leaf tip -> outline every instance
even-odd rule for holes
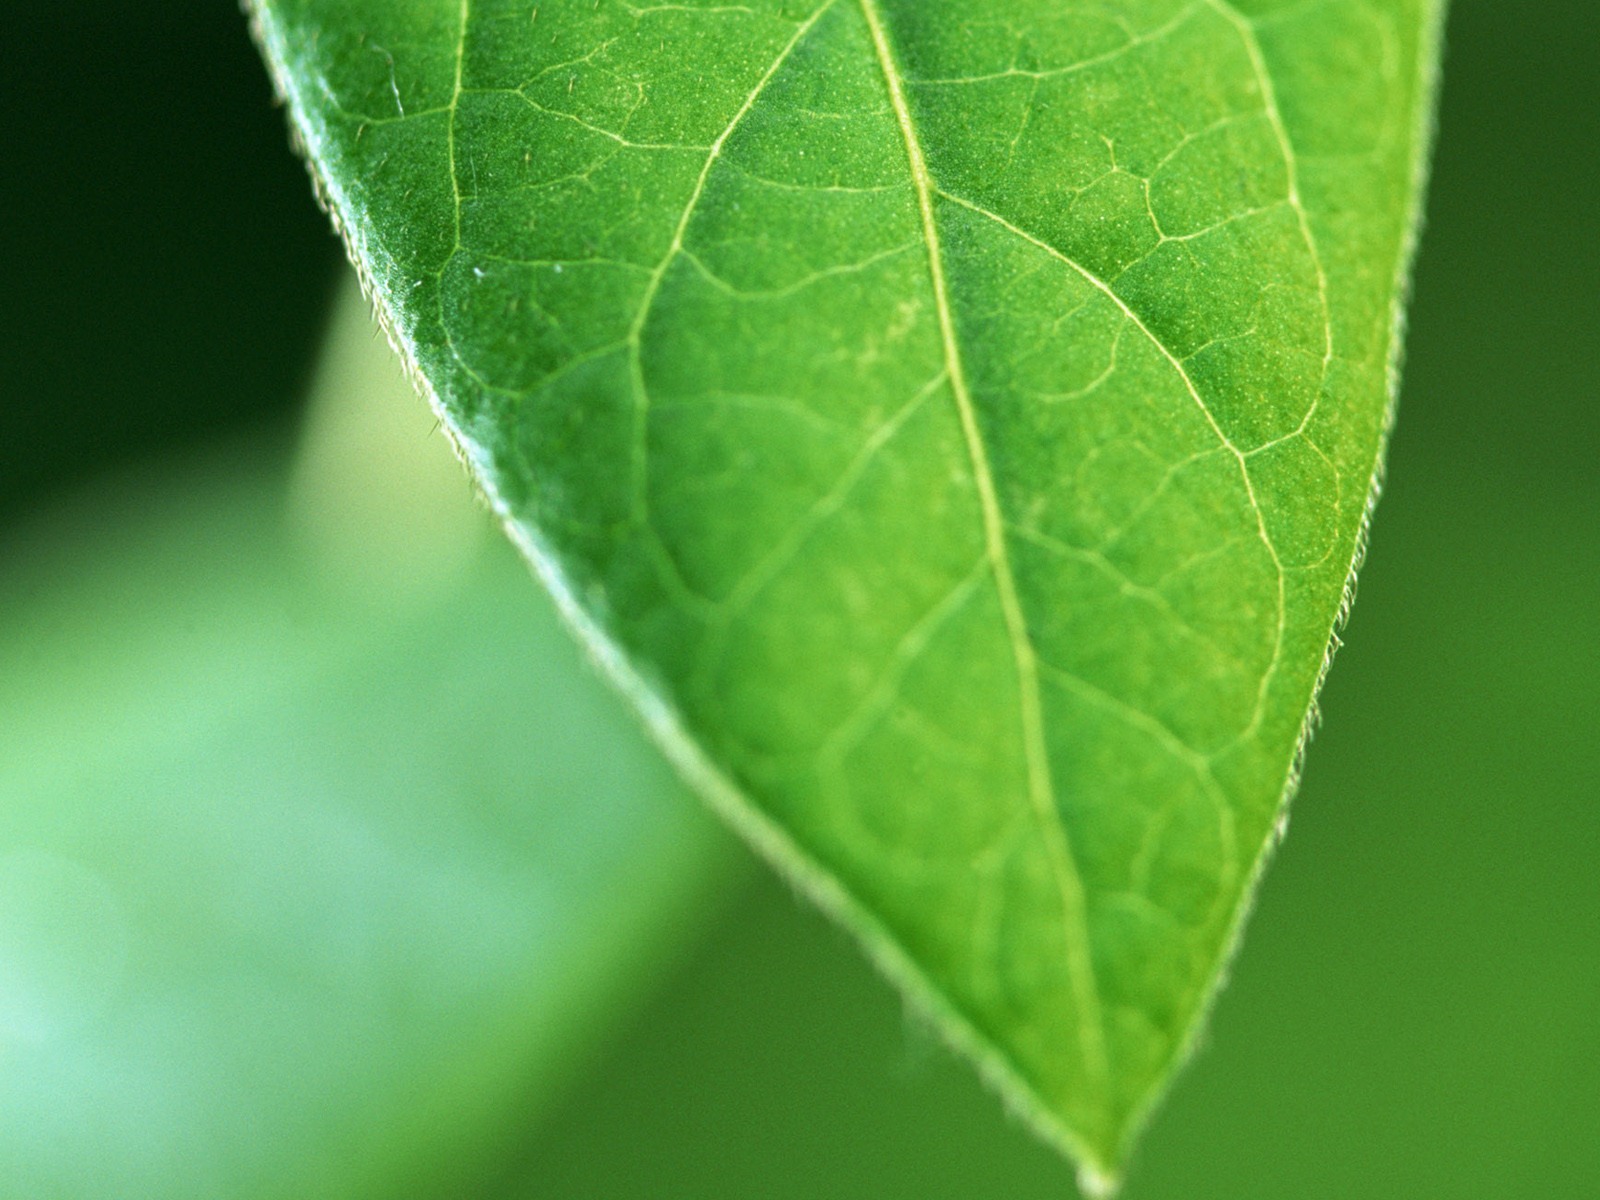
[[[1078,1167],[1077,1181],[1080,1192],[1088,1200],[1112,1200],[1120,1190],[1123,1182],[1120,1175],[1093,1163],[1085,1162]]]

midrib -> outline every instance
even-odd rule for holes
[[[980,501],[987,554],[993,571],[1017,673],[1030,806],[1047,852],[1063,906],[1063,934],[1085,1065],[1099,1098],[1106,1098],[1110,1068],[1101,1003],[1091,955],[1085,895],[1066,832],[1056,807],[1044,728],[1037,659],[1021,605],[1005,536],[1005,524],[992,472],[963,365],[950,302],[934,204],[935,191],[877,0],[859,0],[904,140],[918,202],[948,375]]]

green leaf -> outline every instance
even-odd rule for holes
[[[10,536],[0,550],[0,1194],[114,1200],[475,1195],[520,1127],[580,1062],[576,1051],[647,978],[649,965],[692,927],[727,848],[528,584],[525,567],[487,524],[352,288],[308,444],[289,474],[276,447],[115,482]],[[349,419],[377,406],[358,445],[398,470],[353,508],[323,489]],[[362,558],[328,552],[361,543]]]
[[[877,958],[1096,1184],[1118,1175],[1140,1121],[1195,1038],[1277,829],[1374,490],[1397,361],[1397,317],[1420,191],[1442,0],[1017,0],[801,0],[639,5],[614,0],[253,0],[262,42],[332,210],[396,335],[505,522],[683,767],[760,848],[857,930]]]

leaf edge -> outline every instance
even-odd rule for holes
[[[596,668],[619,693],[681,778],[752,851],[859,943],[868,960],[905,998],[909,1011],[976,1068],[980,1079],[1018,1120],[1076,1167],[1079,1190],[1096,1200],[1118,1194],[1134,1147],[1173,1084],[1196,1055],[1238,953],[1267,868],[1286,833],[1291,804],[1299,788],[1309,747],[1320,721],[1319,699],[1354,603],[1358,576],[1368,553],[1373,516],[1383,491],[1387,454],[1397,416],[1407,317],[1438,129],[1438,101],[1449,0],[1422,0],[1425,10],[1416,59],[1417,99],[1410,123],[1413,142],[1408,211],[1393,280],[1386,372],[1387,397],[1365,503],[1348,571],[1276,810],[1274,826],[1252,863],[1203,993],[1163,1073],[1129,1112],[1110,1157],[1092,1146],[1060,1117],[1004,1051],[952,1003],[873,912],[724,774],[700,747],[671,706],[632,665],[616,642],[584,611],[552,551],[515,517],[419,365],[420,357],[397,314],[393,291],[369,261],[366,239],[359,231],[361,209],[323,167],[326,138],[291,73],[286,41],[267,9],[270,0],[239,0],[279,103],[288,111],[291,147],[306,167],[318,205],[329,217],[385,336],[412,384],[430,407],[469,479]]]

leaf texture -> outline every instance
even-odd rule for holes
[[[1393,394],[1400,306],[1425,156],[1441,0],[770,0],[655,5],[606,0],[254,0],[258,31],[329,204],[392,329],[499,512],[679,761],[757,844],[853,926],[883,963],[1094,1181],[1117,1176],[1142,1118],[1193,1041],[1284,813],[1306,722],[1362,540]]]

